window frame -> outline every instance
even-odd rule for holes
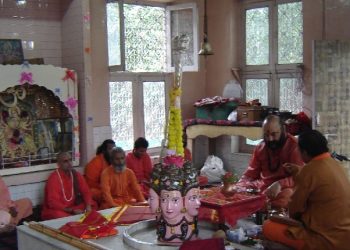
[[[263,78],[263,76],[270,75],[269,79],[270,79],[268,86],[268,105],[271,106],[279,107],[279,79],[286,75],[295,75],[302,74],[302,67],[303,63],[279,64],[278,63],[278,12],[277,14],[279,4],[298,2],[303,2],[300,0],[248,0],[243,3],[242,14],[243,14],[242,23],[242,45],[244,49],[242,51],[242,59],[243,63],[242,67],[244,99],[246,98],[246,79],[256,79]],[[269,65],[246,65],[246,10],[267,7],[269,8]]]
[[[198,23],[199,25],[198,16],[198,9],[196,3],[186,3],[182,4],[171,5],[166,7],[166,33],[167,39],[171,39],[171,11],[176,11],[186,9],[192,9],[192,18],[193,22],[192,26],[193,34],[193,55],[194,61],[192,66],[186,66],[186,65],[182,67],[183,72],[198,72],[199,68],[199,58],[198,53],[199,49],[198,44],[199,39],[198,38]],[[175,72],[175,67],[171,65],[172,59],[172,42],[167,40],[166,63],[166,68],[167,72]]]
[[[302,78],[303,74],[304,54],[303,57],[303,62],[299,63],[282,64],[278,64],[278,5],[281,4],[299,2],[303,5],[302,0],[246,0],[242,5],[242,22],[240,26],[242,30],[242,37],[241,41],[242,51],[241,57],[242,61],[242,77],[243,97],[246,102],[246,79],[268,79],[268,106],[277,107],[279,108],[280,96],[280,78]],[[266,6],[269,10],[269,63],[266,65],[246,65],[246,11],[251,9],[262,8]],[[240,138],[239,145],[240,152],[246,152],[251,153],[255,147],[246,143],[245,138]],[[304,50],[304,44],[303,46],[303,52]]]
[[[143,102],[143,82],[164,82],[165,104],[165,111],[167,111],[169,106],[169,102],[168,93],[170,88],[171,78],[171,74],[165,73],[149,73],[151,72],[143,73],[119,72],[111,72],[109,76],[109,82],[117,82],[130,81],[132,84],[133,113],[133,136],[135,141],[139,137],[145,137],[144,111]],[[148,148],[148,152],[151,154],[155,154],[160,152],[161,146],[158,147]]]

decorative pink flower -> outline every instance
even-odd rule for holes
[[[73,110],[77,105],[78,104],[78,100],[77,99],[73,97],[70,97],[64,102],[66,106],[67,106],[69,110]]]
[[[174,155],[170,155],[166,156],[163,160],[163,163],[167,165],[172,165],[173,163],[176,167],[181,168],[183,167],[184,160],[183,157]]]
[[[33,84],[33,80],[32,78],[33,76],[31,72],[27,73],[28,72],[22,72],[20,76],[20,80],[19,81],[21,85],[26,84],[24,83]]]
[[[72,70],[66,70],[66,75],[61,79],[65,81],[69,79],[70,79],[74,82],[76,81],[75,74],[76,73]]]

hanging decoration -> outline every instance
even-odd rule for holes
[[[19,83],[22,85],[26,83],[31,84],[32,86],[33,82],[33,76],[31,72],[27,73],[28,72],[21,72],[20,77]]]
[[[65,73],[66,73],[64,77],[63,76],[62,80],[67,81],[70,79],[75,83],[76,79],[75,76],[75,72],[73,70],[69,70],[67,69]]]

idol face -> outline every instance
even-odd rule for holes
[[[197,216],[199,212],[199,208],[201,204],[200,199],[200,193],[199,188],[191,188],[187,193],[185,197],[185,206],[187,210],[187,214],[192,217],[193,217]]]
[[[149,191],[149,202],[150,208],[152,212],[152,213],[156,213],[156,212],[159,207],[159,197],[157,193],[151,188]]]
[[[181,216],[181,210],[183,207],[183,200],[180,191],[171,191],[161,190],[160,201],[160,206],[162,211],[163,217],[167,220],[171,220],[177,218],[180,214]]]

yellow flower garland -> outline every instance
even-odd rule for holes
[[[170,110],[169,114],[168,127],[168,149],[173,150],[175,151],[177,155],[184,156],[183,139],[182,141],[183,135],[182,121],[181,114],[181,108],[176,106],[176,99],[180,97],[182,92],[180,87],[178,88],[174,88],[169,92],[170,104],[169,110]]]

